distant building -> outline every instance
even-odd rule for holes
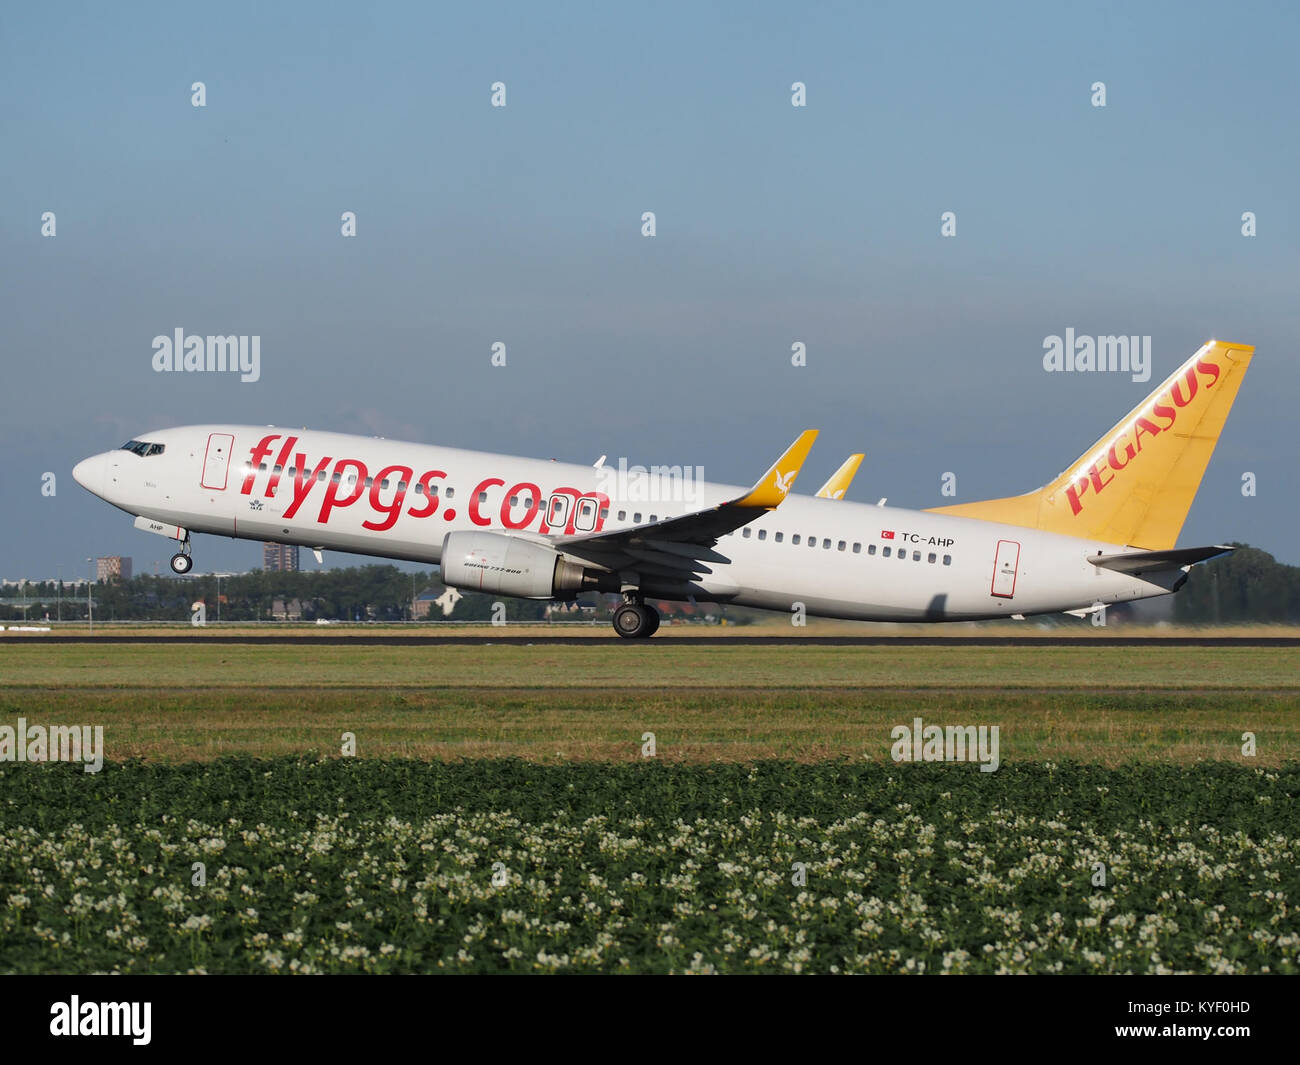
[[[286,600],[277,597],[272,604],[272,616],[275,621],[297,621],[302,619],[302,602],[296,598]]]
[[[438,614],[449,616],[454,611],[455,605],[463,596],[455,589],[429,588],[412,599],[411,612],[413,620],[426,620]]]
[[[131,557],[114,556],[96,558],[97,581],[107,581],[115,579],[130,580],[132,576],[132,561]]]
[[[263,546],[263,571],[290,572],[299,571],[299,548],[294,545],[288,545],[267,542]]]

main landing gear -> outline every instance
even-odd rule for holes
[[[626,639],[639,639],[651,637],[657,630],[660,623],[660,616],[654,608],[639,601],[628,599],[613,614],[613,626],[618,635]]]
[[[190,541],[188,537],[181,544],[181,551],[170,558],[170,567],[176,573],[182,575],[187,573],[192,569],[193,563],[190,553],[191,549]]]

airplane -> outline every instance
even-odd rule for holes
[[[132,516],[137,527],[179,541],[171,565],[176,574],[190,571],[192,535],[209,534],[325,549],[440,565],[443,584],[463,590],[543,600],[571,599],[584,590],[622,594],[611,620],[618,636],[638,640],[656,632],[660,616],[645,600],[720,602],[833,618],[894,622],[968,621],[1064,612],[1087,614],[1113,604],[1175,593],[1193,565],[1231,550],[1222,545],[1177,548],[1177,539],[1255,348],[1211,340],[1054,480],[1024,495],[915,510],[796,495],[791,490],[818,432],[805,430],[751,487],[688,482],[670,472],[629,487],[609,482],[609,469],[326,432],[226,425],[189,426],[152,432],[75,465],[77,483]]]
[[[864,458],[864,454],[858,453],[850,456],[822,486],[816,493],[816,498],[837,499],[842,499]]]

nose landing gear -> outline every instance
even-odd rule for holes
[[[176,573],[182,575],[192,570],[193,562],[190,554],[191,548],[190,541],[187,535],[181,546],[181,551],[170,558],[170,567]]]

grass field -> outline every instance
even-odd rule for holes
[[[451,645],[77,644],[29,640],[0,644],[0,724],[103,725],[106,765],[96,774],[74,765],[0,762],[0,970],[8,972],[541,972],[1300,972],[1300,803],[1300,650],[1229,647],[882,647],[623,644],[609,639],[582,646]],[[918,717],[928,724],[999,727],[1001,767],[893,761],[890,731]],[[342,757],[343,733],[355,734],[356,757]],[[655,757],[643,757],[644,733],[655,733]]]
[[[1300,768],[1272,771],[1229,767],[1013,765],[991,775],[953,765],[565,765],[496,762],[226,760],[210,764],[110,766],[96,776],[59,764],[37,772],[0,766],[5,816],[0,821],[0,965],[9,972],[538,972],[840,972],[1293,973],[1300,970],[1300,923],[1290,902],[1300,887],[1295,851],[1300,832]]]
[[[542,761],[639,759],[644,732],[654,732],[660,758],[672,761],[887,759],[892,728],[921,716],[927,723],[999,725],[1003,760],[1079,759],[1110,765],[1137,760],[1241,759],[1242,733],[1254,732],[1258,751],[1248,765],[1277,765],[1300,758],[1300,653],[1296,649],[1028,647],[629,646],[608,641],[588,646],[372,646],[15,644],[0,647],[0,724],[17,719],[104,724],[108,757],[181,761],[239,754],[262,756],[338,754],[344,731],[356,734],[359,754],[372,757],[521,757]]]

